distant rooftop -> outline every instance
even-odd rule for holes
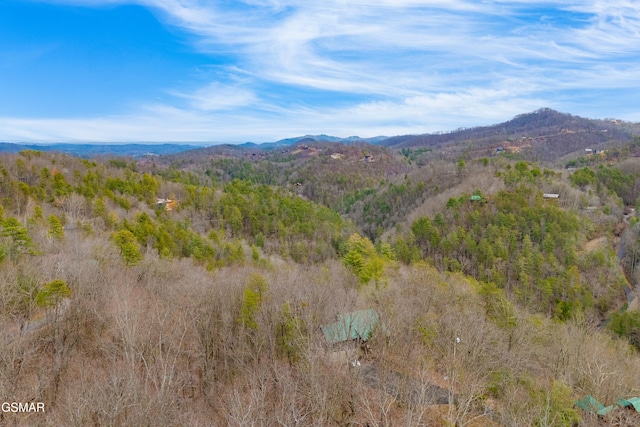
[[[631,397],[633,398],[623,399],[622,398],[618,400],[617,404],[622,407],[632,407],[634,408],[636,412],[640,412],[640,398],[636,397]]]
[[[579,400],[574,403],[579,408],[590,413],[596,413],[601,410],[605,409],[604,405],[599,402],[592,396],[588,395]]]
[[[366,342],[371,336],[375,327],[379,321],[379,317],[377,313],[374,309],[368,309],[345,314],[338,315],[338,321],[333,323],[321,326],[321,329],[328,343],[333,344],[358,339]]]

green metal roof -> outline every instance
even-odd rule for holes
[[[470,198],[471,201],[478,201],[482,200],[482,197],[479,195],[472,195]]]
[[[592,396],[588,395],[579,400],[574,403],[579,408],[590,413],[595,413],[605,409],[604,405],[599,402]]]
[[[636,397],[633,397],[628,399],[624,399],[620,398],[617,403],[622,407],[632,407],[637,411],[635,412],[640,412],[640,398]]]
[[[610,405],[610,406],[603,408],[597,411],[597,415],[601,416],[605,416],[610,412],[614,410],[619,408],[618,405]]]
[[[592,396],[588,395],[575,402],[575,405],[581,409],[590,413],[596,413],[597,415],[604,416],[610,412],[621,407],[631,407],[637,411],[635,412],[640,412],[640,398],[634,397],[627,399],[619,398],[616,404],[605,407]]]
[[[350,340],[360,339],[366,342],[371,336],[374,328],[379,321],[379,317],[377,313],[374,309],[368,309],[354,312],[342,315],[338,315],[338,321],[333,323],[321,326],[321,329],[328,343],[333,344]]]

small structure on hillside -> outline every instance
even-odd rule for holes
[[[640,398],[636,397],[632,397],[632,398],[625,399],[621,398],[617,400],[617,405],[623,408],[627,408],[635,410],[635,412],[639,412],[640,414]]]
[[[614,411],[625,408],[629,409],[637,413],[640,413],[640,398],[634,397],[626,399],[620,398],[618,399],[617,403],[606,407],[597,400],[593,396],[587,395],[575,402],[575,406],[588,413],[600,416],[605,416]]]
[[[342,363],[349,362],[353,362],[369,351],[369,347],[365,344],[372,336],[375,329],[379,327],[385,330],[375,309],[367,309],[338,315],[336,322],[324,325],[320,327],[326,341],[332,349],[330,356],[332,360]]]
[[[156,205],[158,209],[163,209],[169,211],[170,211],[178,205],[178,201],[176,200],[172,200],[168,199],[158,198],[157,201],[157,205]]]
[[[591,395],[587,395],[575,402],[575,406],[584,411],[591,414],[596,414],[601,415],[600,412],[602,412],[607,408]]]
[[[544,199],[549,199],[554,200],[552,199],[557,199],[559,198],[559,194],[555,193],[544,193],[543,196]]]
[[[380,320],[377,312],[373,309],[368,309],[345,314],[339,314],[337,322],[321,326],[321,329],[327,342],[332,345],[352,341],[367,342],[371,337],[374,329]]]

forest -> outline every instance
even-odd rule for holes
[[[244,156],[178,154],[142,159],[108,156],[86,158],[29,149],[0,155],[0,380],[2,401],[44,403],[44,413],[0,412],[0,425],[372,426],[634,426],[640,422],[637,413],[620,407],[601,417],[574,405],[584,395],[610,406],[620,398],[640,397],[640,305],[635,288],[640,275],[640,226],[635,214],[640,188],[640,162],[634,155],[637,139],[599,157],[571,164],[535,162],[508,155],[468,153],[454,158],[430,148],[399,148],[326,142]],[[327,333],[346,319],[356,319],[339,339]],[[365,323],[356,317],[373,312]]]

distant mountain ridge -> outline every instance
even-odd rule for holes
[[[424,147],[432,149],[456,152],[465,151],[476,154],[492,152],[499,148],[509,149],[522,153],[524,157],[530,160],[552,161],[562,156],[580,151],[587,148],[602,149],[613,146],[626,144],[640,134],[640,124],[611,119],[604,120],[590,119],[559,112],[547,107],[533,112],[519,115],[508,121],[494,125],[461,129],[449,132],[429,134],[394,136],[382,141],[381,145],[390,148],[411,148]]]
[[[296,137],[282,139],[274,142],[268,142],[258,143],[248,142],[239,145],[246,147],[257,148],[273,148],[293,145],[301,141],[312,142],[337,142],[346,144],[358,142],[365,142],[371,144],[378,144],[390,137],[384,136],[380,136],[368,138],[362,138],[358,136],[351,136],[344,138],[323,134],[318,135],[307,135]]]
[[[490,154],[499,148],[522,153],[523,158],[531,160],[554,161],[560,157],[579,152],[587,148],[600,149],[628,143],[640,134],[640,124],[610,119],[590,119],[559,112],[549,108],[544,108],[529,113],[521,114],[508,121],[494,125],[465,128],[447,132],[364,138],[353,136],[344,138],[323,134],[301,136],[283,139],[273,142],[233,144],[179,143],[146,144],[142,143],[122,144],[76,144],[72,143],[28,144],[0,143],[0,152],[18,152],[22,150],[56,151],[81,157],[108,155],[140,157],[151,155],[169,155],[208,148],[219,154],[232,152],[238,154],[245,150],[256,151],[289,147],[296,144],[331,143],[351,144],[366,143],[394,149],[415,148],[426,148],[436,151],[440,150],[454,156],[466,152],[473,156]]]
[[[120,144],[54,143],[14,143],[0,142],[0,152],[17,153],[24,150],[34,150],[46,152],[57,152],[82,157],[87,157],[103,155],[130,156],[134,157],[177,154],[185,151],[189,151],[206,147],[231,147],[254,149],[267,149],[290,146],[302,141],[306,143],[321,142],[335,142],[347,144],[358,142],[365,142],[371,144],[377,144],[389,138],[385,136],[369,138],[361,138],[357,136],[352,136],[345,138],[321,134],[322,135],[308,135],[283,139],[275,142],[256,143],[248,142],[241,144],[212,144],[200,143],[196,144],[160,143],[151,143],[147,144],[141,143]]]
[[[173,154],[198,148],[198,145],[164,143],[160,144],[87,144],[64,143],[44,144],[24,144],[0,142],[0,152],[17,153],[24,150],[33,150],[47,152],[57,152],[82,157],[89,157],[103,155],[128,156],[136,157],[152,155],[164,155]]]

